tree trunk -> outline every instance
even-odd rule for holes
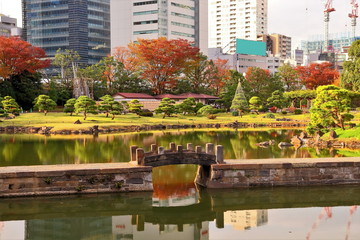
[[[84,120],[86,120],[87,116],[87,112],[85,110],[84,112]]]
[[[44,110],[45,117],[47,114],[47,110]]]
[[[113,121],[115,118],[115,114],[113,114],[112,119]]]

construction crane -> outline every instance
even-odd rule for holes
[[[357,0],[351,0],[352,12],[348,15],[351,19],[352,33],[352,37],[354,41],[355,39],[356,30],[357,20],[356,20],[358,17],[358,8],[359,6]]]
[[[324,14],[325,32],[325,45],[326,51],[330,49],[329,42],[329,29],[330,13],[335,11],[335,8],[332,7],[333,0],[326,0]]]

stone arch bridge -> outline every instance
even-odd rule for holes
[[[211,174],[211,165],[224,164],[224,149],[222,145],[216,145],[216,146],[212,143],[207,143],[205,146],[205,152],[201,146],[196,146],[194,147],[192,143],[188,143],[185,150],[182,145],[177,145],[174,143],[169,143],[169,149],[165,149],[163,146],[158,147],[155,143],[151,145],[150,152],[145,152],[143,148],[139,148],[138,146],[130,146],[131,156],[131,162],[136,164],[140,166],[147,166],[156,167],[169,165],[188,164],[200,165],[197,174],[195,181],[198,184],[206,188]]]
[[[211,143],[207,143],[204,152],[201,146],[196,146],[194,147],[192,143],[187,143],[186,149],[181,145],[177,145],[174,143],[169,143],[169,149],[165,149],[164,147],[159,147],[155,144],[151,144],[150,152],[145,152],[143,148],[139,148],[138,146],[130,146],[131,156],[131,162],[136,164],[140,166],[149,166],[156,167],[168,165],[185,164],[193,164],[203,166],[209,166],[213,164],[223,164],[224,162],[223,146],[219,145],[215,146],[215,145]]]

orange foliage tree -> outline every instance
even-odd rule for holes
[[[219,95],[224,86],[231,76],[228,65],[227,66],[228,60],[222,59],[215,59],[217,60],[210,61],[210,69],[211,67],[210,76],[210,89],[213,90],[213,91],[215,95]]]
[[[4,79],[8,79],[12,76],[20,74],[25,72],[34,73],[38,70],[50,66],[50,60],[44,59],[46,56],[44,51],[40,48],[32,46],[31,44],[16,37],[0,37],[0,77]]]
[[[128,45],[130,52],[135,58],[134,60],[136,68],[139,72],[142,78],[148,82],[152,89],[153,93],[157,94],[161,94],[175,87],[178,79],[180,75],[187,66],[187,64],[191,59],[195,59],[200,49],[193,47],[189,41],[182,39],[167,40],[166,38],[162,37],[157,39],[138,39],[138,43],[131,43]]]
[[[314,90],[319,86],[326,85],[330,85],[334,83],[339,77],[339,72],[333,69],[332,68],[332,64],[327,62],[319,64],[315,63],[310,65],[311,66],[298,66],[296,69],[299,75],[299,77],[307,89]]]
[[[135,62],[136,57],[132,54],[131,53],[129,49],[125,47],[116,47],[113,52],[112,56],[114,57],[116,61],[121,62],[126,70],[130,72],[134,72],[136,70],[135,68],[136,60]]]

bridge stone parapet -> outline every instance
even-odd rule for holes
[[[202,166],[209,166],[213,164],[223,164],[224,162],[223,145],[218,145],[216,146],[210,142],[205,145],[205,152],[201,146],[195,146],[191,143],[188,143],[185,148],[181,145],[177,145],[174,143],[169,143],[169,149],[166,149],[160,145],[159,148],[156,144],[152,144],[149,152],[145,152],[143,148],[140,148],[136,146],[130,146],[131,158],[131,162],[141,166],[149,166],[156,167],[168,165],[183,164],[194,164]]]

